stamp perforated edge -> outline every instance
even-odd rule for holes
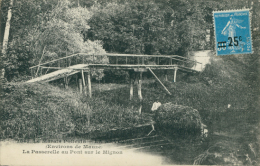
[[[252,47],[251,51],[252,49],[252,51],[248,53],[236,53],[239,54],[253,54],[254,52],[253,46],[252,33],[252,28],[251,24],[252,20],[252,13],[251,9],[245,8],[247,9],[240,9],[224,10],[212,11],[213,26],[214,28],[214,35],[215,41],[214,46],[217,58],[218,57],[223,56],[227,56],[225,55],[217,55],[217,51],[216,44],[217,43],[216,34],[215,24],[214,13],[222,13],[241,11],[249,11],[249,19],[250,33],[251,39],[250,37],[251,42],[250,40]],[[237,55],[235,54],[228,54],[231,55]]]

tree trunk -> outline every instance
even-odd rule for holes
[[[7,19],[4,33],[3,44],[2,52],[2,56],[6,56],[6,52],[7,48],[9,35],[10,27],[10,23],[12,14],[11,9],[12,11],[13,1],[14,0],[10,0],[10,5],[8,11]],[[3,78],[5,73],[5,71],[3,68],[1,75],[2,73],[1,77]]]

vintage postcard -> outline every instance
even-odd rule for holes
[[[260,46],[260,0],[254,0],[164,0],[1,0],[0,67],[1,71],[0,94],[0,165],[92,165],[121,165],[248,165],[260,165],[260,130],[259,125],[260,119],[260,78],[260,60],[259,56]]]

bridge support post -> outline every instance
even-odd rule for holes
[[[68,77],[66,76],[65,75],[64,80],[65,89],[68,89]]]
[[[78,79],[78,74],[76,74],[76,78],[75,82],[76,80],[77,91],[79,89],[78,84],[79,80]]]
[[[140,72],[139,75],[139,77],[137,85],[138,93],[138,97],[140,101],[143,99],[141,91],[142,79],[142,72]]]
[[[174,82],[176,82],[176,80],[177,72],[178,68],[175,68],[174,71]]]
[[[151,69],[152,68],[148,68],[149,70],[154,76],[163,87],[167,92],[169,95],[172,95],[169,91],[160,80]]]
[[[164,74],[165,74],[165,81],[168,81],[168,70],[166,70]]]
[[[79,89],[81,95],[82,93],[82,79],[78,79],[79,85]]]
[[[141,73],[140,71],[138,80],[137,85],[138,94],[139,102],[139,114],[141,114],[142,104],[143,99],[141,90],[142,84],[142,71]]]
[[[130,81],[130,102],[133,98],[133,91],[134,87],[133,89],[134,84],[134,80],[132,71],[129,71]]]
[[[88,87],[89,93],[89,97],[92,98],[92,94],[91,85],[91,81],[90,70],[87,75],[88,79]]]
[[[87,72],[84,73],[85,83],[85,88],[84,91],[85,89],[85,94],[88,95],[88,83]]]
[[[134,99],[133,98],[133,86],[134,82],[133,78],[130,78],[130,100]]]
[[[84,71],[82,70],[81,69],[82,79],[84,90],[84,94],[87,94],[87,89],[85,84]]]

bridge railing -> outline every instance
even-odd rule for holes
[[[31,76],[34,77],[40,76],[56,70],[57,70],[63,69],[77,64],[94,63],[92,62],[95,61],[94,55],[92,55],[85,53],[75,53],[77,54],[72,54],[72,55],[60,58],[36,65],[29,68],[31,71]]]
[[[73,65],[82,64],[96,64],[101,62],[99,58],[104,57],[106,57],[105,56],[109,58],[109,64],[120,65],[175,65],[182,66],[188,68],[189,68],[193,67],[197,65],[203,65],[199,62],[195,61],[188,58],[176,55],[149,55],[127,54],[117,54],[109,53],[97,55],[92,55],[85,53],[77,53],[69,56],[64,57],[53,60],[30,67],[31,73],[32,78],[35,77],[47,74],[49,72],[66,68]]]
[[[176,55],[148,55],[128,54],[121,54],[107,53],[106,56],[110,57],[109,60],[110,64],[123,65],[121,64],[129,65],[127,64],[142,65],[176,65],[188,68],[195,68],[196,66],[203,67],[201,63],[194,60],[192,60],[188,58]]]

